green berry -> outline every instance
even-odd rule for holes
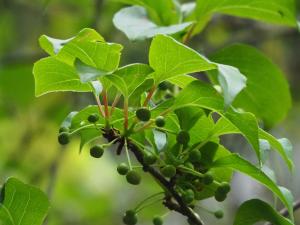
[[[68,132],[69,132],[69,128],[65,127],[61,127],[59,130],[59,133]]]
[[[213,183],[214,179],[212,175],[210,174],[212,173],[207,172],[209,173],[204,174],[203,178],[203,182],[205,185],[209,185]]]
[[[89,115],[88,120],[90,123],[96,123],[99,119],[99,115],[94,113],[94,114]]]
[[[163,221],[162,217],[158,216],[155,216],[153,219],[153,225],[163,225]]]
[[[161,82],[158,86],[159,90],[165,91],[166,90],[170,87],[170,83],[165,81]]]
[[[215,193],[215,196],[214,196],[216,200],[216,201],[221,202],[223,202],[227,197],[227,195],[223,193],[222,193],[217,190]]]
[[[182,196],[183,200],[186,204],[188,204],[192,203],[195,197],[194,191],[190,189],[189,189],[185,191]]]
[[[141,177],[139,173],[133,170],[132,170],[128,172],[126,176],[126,178],[127,182],[133,185],[137,185],[140,184],[141,180]]]
[[[225,194],[229,193],[231,189],[230,184],[226,182],[222,182],[218,188],[218,191]]]
[[[192,163],[188,162],[187,162],[183,165],[186,167],[190,169],[194,170],[194,165]]]
[[[189,155],[189,160],[192,162],[199,162],[201,160],[201,156],[202,156],[200,151],[196,149],[195,149],[191,151]]]
[[[70,139],[70,137],[69,133],[65,132],[63,132],[59,134],[58,137],[58,141],[61,145],[65,145],[69,143]]]
[[[93,146],[90,150],[90,155],[95,158],[101,158],[104,152],[104,150],[102,146],[100,145],[97,145]]]
[[[165,118],[162,116],[158,116],[155,121],[156,126],[159,127],[164,127],[165,125]]]
[[[219,219],[222,219],[224,215],[224,212],[221,210],[217,210],[219,211],[214,212],[214,216]]]
[[[149,109],[145,108],[141,108],[136,111],[136,117],[141,121],[145,121],[143,122],[149,121],[151,117],[151,113]]]
[[[128,173],[129,169],[127,165],[128,164],[122,163],[118,165],[117,170],[120,175],[126,175]]]
[[[161,173],[166,177],[170,178],[176,175],[176,168],[172,165],[167,165],[165,166],[161,169]]]
[[[138,220],[137,216],[135,211],[131,210],[128,210],[123,217],[123,220],[124,224],[129,225],[133,225],[137,224]]]
[[[176,139],[178,143],[184,145],[188,144],[188,143],[190,140],[190,136],[188,132],[186,131],[180,131],[178,134]]]
[[[145,164],[150,165],[154,164],[157,160],[156,156],[151,153],[146,153],[148,154],[145,154],[143,159]]]

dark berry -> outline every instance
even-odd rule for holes
[[[161,173],[166,177],[170,178],[176,175],[176,168],[172,165],[167,165],[165,166],[161,169]]]
[[[90,155],[95,158],[101,158],[104,152],[104,151],[103,147],[99,145],[97,145],[93,146],[90,150]]]
[[[189,160],[192,162],[199,162],[201,160],[201,156],[202,156],[200,151],[196,149],[195,149],[191,151],[189,155]]]
[[[61,127],[59,130],[59,133],[68,132],[69,132],[69,128],[65,127]]]
[[[219,219],[222,219],[224,215],[224,212],[221,210],[217,210],[219,211],[214,212],[214,216]]]
[[[88,120],[90,123],[96,123],[99,119],[99,115],[94,113],[94,114],[89,115]]]
[[[215,193],[215,197],[216,201],[221,202],[223,202],[227,197],[227,195],[223,193],[222,193],[217,190]]]
[[[158,116],[155,121],[156,126],[159,127],[164,127],[165,125],[165,118],[162,116]]]
[[[163,225],[163,219],[159,216],[155,216],[153,219],[153,225]]]
[[[124,224],[129,225],[133,225],[137,224],[138,219],[135,211],[131,210],[128,210],[123,217],[123,220]]]
[[[184,145],[188,144],[188,143],[190,140],[190,136],[188,132],[186,131],[180,131],[178,134],[176,139],[178,143]]]
[[[157,160],[156,156],[151,153],[147,153],[145,154],[143,159],[145,164],[150,165],[154,164]]]
[[[182,196],[183,200],[186,204],[188,204],[192,203],[195,197],[194,191],[190,189],[189,189],[185,191]]]
[[[145,121],[143,122],[149,121],[151,117],[151,113],[149,109],[145,108],[141,108],[136,111],[136,117],[141,121]]]
[[[220,192],[226,194],[230,192],[231,188],[229,184],[230,183],[224,182],[222,182],[218,188],[218,192]]]
[[[203,179],[202,180],[205,185],[209,185],[213,183],[214,179],[212,175],[210,174],[212,173],[207,172],[209,173],[204,174]]]
[[[118,165],[117,170],[120,175],[126,175],[128,173],[129,169],[127,165],[128,164],[122,163]]]
[[[127,182],[133,185],[137,185],[140,184],[141,180],[141,177],[139,173],[133,170],[132,170],[128,172],[126,176],[126,178]]]
[[[69,143],[70,139],[70,137],[69,133],[65,132],[63,132],[59,134],[58,137],[58,141],[61,145],[65,145]]]

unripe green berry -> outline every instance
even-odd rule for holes
[[[69,133],[65,132],[63,132],[59,134],[58,137],[58,141],[61,145],[65,145],[69,143],[70,139],[70,137]]]
[[[123,220],[124,224],[129,225],[133,225],[137,224],[138,220],[137,216],[135,211],[131,210],[130,210],[126,211],[126,212],[123,217]]]
[[[213,183],[214,179],[212,175],[210,174],[212,173],[207,172],[209,173],[204,174],[203,179],[204,180],[202,180],[205,185],[209,185]]]
[[[127,182],[133,185],[137,185],[140,184],[141,180],[141,177],[139,173],[133,170],[132,170],[128,172],[126,176],[126,178]]]
[[[65,127],[61,127],[59,130],[59,133],[65,132],[69,132],[69,128]]]
[[[185,191],[182,196],[183,200],[186,204],[188,204],[192,203],[195,197],[194,191],[190,189],[189,189]]]
[[[118,165],[117,170],[120,175],[126,175],[128,173],[129,169],[127,165],[128,164],[122,163]]]
[[[145,164],[150,165],[154,164],[157,160],[156,156],[151,153],[146,153],[144,156],[143,160]]]
[[[171,84],[165,81],[164,81],[162,82],[158,85],[159,90],[160,90],[164,91],[168,89],[170,85]]]
[[[195,149],[191,151],[189,155],[189,160],[192,162],[199,162],[201,160],[201,156],[202,156],[200,151],[196,149]]]
[[[225,194],[229,193],[231,189],[230,184],[226,182],[222,182],[218,188],[218,192],[224,193]]]
[[[227,195],[223,193],[222,193],[217,190],[215,193],[215,196],[214,196],[216,200],[216,201],[221,202],[223,202],[227,197]]]
[[[165,118],[162,116],[158,116],[155,121],[156,126],[159,127],[164,127],[165,125]]]
[[[153,219],[153,225],[163,225],[163,219],[159,216],[155,216]]]
[[[186,167],[190,169],[194,170],[194,165],[192,163],[188,162],[187,162],[183,165]]]
[[[166,177],[170,178],[176,175],[176,168],[172,165],[167,165],[165,166],[161,169],[161,173]]]
[[[222,219],[224,215],[224,212],[221,210],[217,210],[219,211],[214,212],[214,216],[219,219]]]
[[[90,155],[95,158],[101,158],[104,152],[104,150],[102,146],[100,145],[96,145],[90,148]]]
[[[136,116],[140,121],[144,121],[145,122],[149,121],[151,117],[151,113],[149,109],[145,108],[141,108],[136,111]]]
[[[177,138],[176,139],[179,144],[183,144],[184,145],[188,144],[188,143],[190,140],[190,136],[188,132],[186,131],[182,131],[184,130],[180,131],[177,135]]]
[[[96,123],[99,119],[99,115],[94,113],[94,114],[89,115],[88,117],[88,121],[91,123]]]

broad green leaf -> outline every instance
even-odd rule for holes
[[[119,0],[115,0],[117,1],[133,5],[138,5],[144,7],[147,11],[147,13],[151,19],[152,20],[157,24],[162,25],[169,25],[174,24],[179,22],[180,16],[180,10],[179,6],[175,1],[171,0]]]
[[[167,80],[170,82],[175,85],[176,85],[181,88],[184,88],[193,81],[197,80],[197,79],[191,76],[187,75],[178,75],[180,76],[173,77]]]
[[[294,167],[292,156],[293,149],[292,145],[289,140],[285,138],[279,139],[276,138],[262,129],[258,129],[258,134],[260,139],[268,141],[272,148],[276,150],[286,162],[291,171]],[[216,124],[212,132],[213,134],[218,136],[227,134],[240,133],[240,131],[229,121],[223,118],[220,118]]]
[[[290,195],[287,195],[286,192],[281,190],[265,173],[249,162],[238,155],[236,154],[232,154],[232,155],[219,159],[213,163],[213,167],[218,168],[230,168],[236,171],[238,171],[247,175],[253,178],[262,184],[273,192],[283,203],[287,208],[292,219],[293,217],[293,203],[291,200]]]
[[[137,6],[133,6],[131,7],[124,8],[115,14],[113,19],[114,25],[120,30],[125,33],[128,38],[133,41],[142,40],[146,39],[151,38],[158,34],[168,34],[170,35],[178,33],[188,28],[193,22],[180,23],[167,26],[160,26],[154,23],[147,17],[147,13],[145,9],[141,7]]]
[[[100,42],[88,41],[79,41],[77,42],[70,42],[63,47],[60,51],[57,56],[58,59],[70,65],[74,65],[75,59],[78,58],[82,62],[87,65],[108,73],[113,71],[117,69],[119,65],[122,47],[121,45],[113,43]]]
[[[237,45],[233,45],[221,50],[212,56],[211,59],[215,62],[233,66],[239,69],[241,73],[247,77],[247,87],[238,95],[233,104],[234,106],[242,108],[247,111],[254,113],[259,118],[265,122],[266,127],[270,127],[282,120],[286,115],[291,106],[291,98],[287,81],[282,73],[276,65],[275,65],[260,52],[254,48],[249,46],[239,44]]]
[[[255,117],[250,113],[246,113],[238,112],[231,110],[224,112],[224,101],[221,95],[209,84],[207,84],[199,80],[192,82],[182,90],[176,98],[173,105],[173,109],[182,108],[189,106],[197,106],[203,108],[209,109],[219,113],[223,117],[230,121],[242,134],[249,142],[252,146],[260,160],[259,148],[258,133],[258,125]]]
[[[46,195],[39,189],[35,187],[25,184],[15,178],[9,178],[4,186],[2,199],[0,203],[0,224],[5,225],[41,225],[45,218],[49,209],[49,202]]]
[[[197,107],[193,107],[189,106],[188,107],[180,108],[175,110],[175,114],[177,115],[181,130],[185,130],[187,131],[191,129],[197,122],[204,113],[203,110]]]
[[[91,92],[92,90],[89,84],[85,84],[81,83],[80,79],[76,71],[73,67],[62,62],[54,57],[48,57],[40,60],[34,64],[33,72],[35,80],[35,95],[38,96],[52,92],[63,91],[86,92]]]
[[[177,76],[195,72],[205,71],[209,70],[216,69],[216,65],[205,58],[194,50],[178,42],[174,39],[168,36],[164,35],[157,35],[153,40],[150,47],[149,60],[150,66],[155,70],[154,79],[157,84],[163,81]]]
[[[97,41],[104,42],[104,38],[98,33],[94,30],[92,29],[86,28],[82,30],[77,35],[71,38],[63,40],[57,39],[44,35],[42,35],[39,39],[39,43],[42,49],[43,49],[50,55],[56,55],[63,47],[65,45],[70,42],[74,42],[87,41]]]
[[[245,202],[240,206],[236,214],[234,222],[234,225],[252,225],[258,222],[264,221],[268,221],[274,225],[293,225],[293,223],[281,215],[271,206],[267,203],[261,200],[257,199],[253,199]]]
[[[242,74],[240,72],[237,68],[231,66],[220,64],[218,64],[217,76],[218,82],[222,88],[225,103],[225,107],[228,108],[234,100],[237,95],[246,87],[246,81],[247,81],[246,77]],[[213,71],[212,73],[208,73],[210,74],[214,74]]]
[[[77,59],[75,62],[75,67],[78,74],[82,83],[86,83],[94,81],[95,81],[100,77],[109,74],[110,72],[105,71],[98,69],[95,68],[91,66],[89,66],[83,63],[79,60]]]
[[[297,23],[296,21],[295,4],[293,0],[238,0],[240,1],[232,0],[225,0],[221,1],[217,0],[197,0],[197,3],[195,13],[196,18],[202,23],[203,28],[203,21],[207,22],[210,17],[215,13],[226,14],[240,17],[253,19],[271,23],[284,25],[296,27]]]
[[[166,146],[168,142],[167,135],[167,134],[158,130],[153,129],[154,143],[155,141],[156,148],[160,151]]]
[[[64,120],[61,125],[61,127],[70,128],[72,124],[72,120],[74,116],[79,112],[76,111],[72,111],[74,112],[70,112],[66,118]]]

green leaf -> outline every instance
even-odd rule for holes
[[[175,85],[176,85],[181,88],[184,88],[193,81],[197,80],[197,79],[191,76],[187,75],[178,75],[180,76],[173,77],[168,79],[168,81]]]
[[[293,223],[279,214],[276,210],[267,203],[261,200],[257,199],[253,199],[245,202],[240,206],[236,214],[235,220],[234,221],[234,225],[252,225],[258,222],[263,221],[267,221],[273,224],[274,225],[293,225]]]
[[[218,70],[217,75],[218,81],[222,89],[225,102],[225,107],[228,108],[234,100],[237,95],[246,87],[246,81],[247,81],[246,77],[242,74],[240,72],[237,68],[231,66],[220,64],[218,64]],[[214,72],[210,73],[208,74],[214,74],[212,73]]]
[[[233,0],[223,0],[225,1],[213,0],[208,1],[202,0],[197,0],[195,15],[200,23],[207,22],[212,15],[216,13],[226,14],[240,17],[244,18],[248,18],[271,23],[297,27],[295,8],[295,4],[293,0],[241,0],[237,1]]]
[[[35,95],[38,96],[52,92],[63,91],[86,92],[91,92],[92,90],[89,84],[85,84],[81,83],[80,79],[76,72],[76,71],[73,67],[62,62],[55,57],[48,57],[38,61],[34,65],[33,72],[35,80]]]
[[[291,98],[287,81],[282,73],[276,65],[275,65],[260,52],[253,47],[237,44],[239,45],[233,45],[222,50],[212,56],[211,59],[215,62],[233,66],[239,69],[243,75],[247,76],[247,86],[236,98],[233,105],[253,113],[265,122],[266,127],[270,127],[281,121],[286,115],[291,106]]]
[[[247,175],[253,178],[262,184],[273,192],[283,203],[287,208],[292,219],[293,217],[293,203],[291,200],[290,195],[287,195],[286,192],[281,190],[266,174],[246,160],[242,158],[238,155],[236,154],[232,154],[232,155],[219,159],[213,163],[213,167],[218,168],[230,168],[236,171],[238,171]]]
[[[50,56],[55,55],[59,53],[59,52],[63,47],[65,45],[70,42],[74,42],[75,43],[81,41],[97,41],[104,42],[104,38],[98,33],[94,30],[92,29],[86,28],[82,30],[76,36],[68,39],[62,40],[49,37],[50,36],[42,35],[39,39],[39,43],[42,49],[44,49]]]
[[[41,190],[37,188],[23,183],[15,178],[9,178],[4,186],[2,199],[0,203],[0,224],[7,225],[41,225],[45,218],[49,209],[49,202],[45,194]]]
[[[293,147],[289,140],[285,138],[279,139],[276,138],[262,129],[259,129],[258,132],[259,138],[268,141],[272,148],[276,150],[286,162],[290,170],[293,170],[294,166],[292,158]],[[223,118],[220,118],[217,122],[212,132],[214,135],[218,136],[227,134],[240,133],[240,131],[229,121]]]
[[[180,108],[175,110],[175,114],[177,115],[180,126],[181,129],[184,130],[188,131],[189,130],[193,127],[204,113],[203,110],[197,107],[193,107],[189,106],[188,107]]]
[[[128,38],[133,41],[143,40],[146,39],[151,38],[158,34],[168,34],[170,35],[178,33],[187,29],[193,22],[190,22],[175,24],[168,26],[160,26],[154,23],[147,17],[147,13],[145,9],[141,7],[137,6],[130,7],[124,8],[115,14],[113,19],[114,25],[120,30],[125,33]]]
[[[259,159],[260,159],[259,143],[258,138],[258,125],[255,117],[250,113],[244,113],[231,110],[224,112],[224,101],[222,97],[212,86],[201,81],[197,80],[192,82],[182,90],[176,98],[173,105],[173,109],[181,108],[189,106],[197,106],[203,108],[209,109],[219,113],[223,117],[230,121],[243,135],[247,139],[254,149]]]
[[[77,113],[79,112],[76,111],[72,111],[74,112],[70,112],[66,118],[64,120],[61,125],[61,127],[70,128],[72,124],[72,120]]]
[[[155,70],[154,78],[156,83],[160,83],[160,82],[177,76],[195,72],[205,71],[215,69],[218,67],[214,64],[192,49],[178,42],[174,39],[168,36],[164,35],[157,35],[153,40],[150,47],[149,60],[150,66]]]

